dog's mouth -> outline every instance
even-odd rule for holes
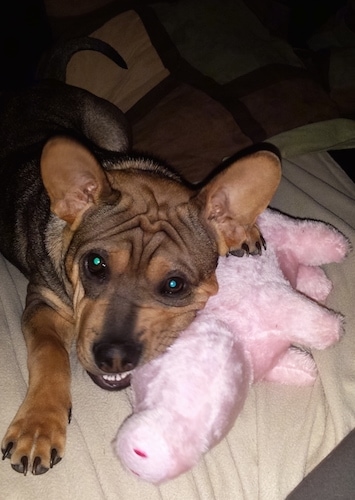
[[[131,376],[132,371],[128,371],[123,373],[113,374],[95,375],[89,372],[87,372],[95,384],[97,384],[100,388],[111,391],[117,391],[122,390],[130,386]]]

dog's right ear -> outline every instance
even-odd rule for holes
[[[112,190],[105,173],[91,152],[82,144],[67,137],[58,136],[49,140],[43,148],[41,159],[41,174],[44,186],[49,196],[51,204],[51,211],[56,215],[71,225],[78,216],[83,214],[88,208],[102,199],[110,196]]]

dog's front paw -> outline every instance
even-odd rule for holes
[[[29,471],[36,475],[42,474],[46,472],[60,461],[64,454],[66,435],[66,428],[69,420],[70,422],[70,409],[69,412],[61,408],[43,409],[26,408],[25,403],[20,409],[8,429],[1,446],[3,460],[7,458],[11,459],[11,465],[14,470],[25,475]]]
[[[261,255],[263,249],[266,250],[266,243],[264,238],[259,229],[256,225],[246,228],[244,228],[245,236],[242,241],[239,248],[233,249],[229,251],[229,254],[239,257],[243,257],[245,255]]]

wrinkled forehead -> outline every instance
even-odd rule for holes
[[[145,203],[152,208],[156,204],[163,207],[166,203],[171,207],[175,205],[189,200],[194,192],[192,188],[176,175],[167,171],[160,166],[156,165],[156,168],[148,169],[150,163],[145,163],[136,168],[134,166],[110,170],[106,171],[111,187],[121,193],[123,197],[127,197],[139,203]],[[128,162],[123,162],[124,164],[131,164]]]
[[[109,254],[114,256],[123,268],[132,270],[139,269],[153,262],[151,269],[166,268],[166,272],[176,266],[188,273],[190,268],[201,268],[209,274],[216,265],[217,255],[215,243],[204,226],[197,208],[189,201],[189,197],[177,193],[176,199],[171,199],[176,190],[171,189],[170,196],[159,192],[160,199],[145,184],[145,190],[135,193],[122,191],[120,199],[117,204],[102,206],[87,212],[72,241],[69,256],[72,262],[87,252],[104,250]]]

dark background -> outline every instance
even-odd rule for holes
[[[1,63],[0,82],[0,91],[4,91],[16,89],[30,85],[34,82],[36,67],[42,55],[56,39],[54,35],[42,0],[12,0],[11,2],[1,3],[0,10],[0,59]],[[341,8],[347,6],[347,0],[284,0],[284,4],[288,7],[290,14],[286,37],[291,45],[296,50],[307,50],[307,41],[313,33],[317,31],[323,24]],[[340,165],[344,169],[351,179],[355,180],[355,150],[342,150],[329,153]],[[355,16],[354,14],[352,22],[355,30]]]

